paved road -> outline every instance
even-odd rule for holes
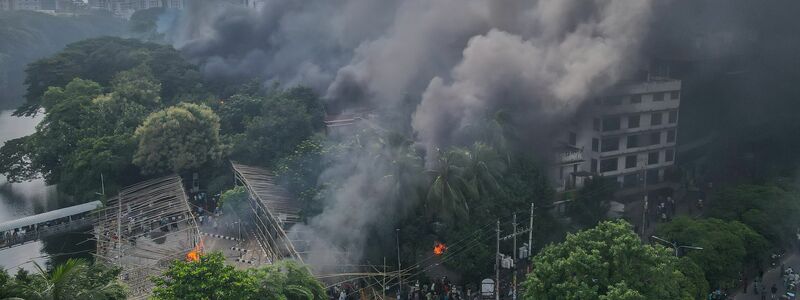
[[[783,280],[780,271],[780,265],[778,267],[768,270],[764,274],[764,278],[766,289],[766,295],[765,299],[770,299],[770,288],[774,283],[778,288],[778,293],[775,299],[779,299],[777,296],[784,294],[786,291],[783,285]],[[747,294],[743,294],[741,288],[734,297],[735,300],[758,300],[762,299],[761,294],[756,295],[753,291],[753,278],[749,278]],[[800,271],[800,256],[796,251],[784,259],[784,264],[786,268],[791,267],[795,270]]]

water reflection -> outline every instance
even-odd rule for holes
[[[11,270],[22,267],[33,271],[32,261],[43,265],[49,262],[48,258],[52,257],[54,264],[75,256],[90,257],[89,251],[94,248],[93,242],[87,241],[91,236],[78,233],[71,233],[45,239],[40,241],[0,251],[0,266]],[[8,183],[4,177],[0,174],[0,222],[7,221],[59,208],[55,186],[47,186],[41,179],[22,183]],[[8,140],[24,136],[33,133],[42,116],[31,118],[19,118],[11,116],[11,110],[0,111],[0,145]]]

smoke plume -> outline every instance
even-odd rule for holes
[[[172,36],[176,46],[201,65],[207,76],[214,78],[259,76],[268,81],[312,86],[332,105],[346,108],[355,106],[394,111],[409,111],[413,138],[427,149],[471,142],[465,132],[469,125],[498,110],[510,111],[513,120],[533,137],[557,131],[554,125],[573,115],[586,98],[614,84],[638,63],[637,56],[651,13],[650,1],[630,0],[514,0],[492,1],[480,0],[396,1],[346,0],[316,1],[267,0],[259,11],[230,6],[219,6],[210,1],[196,1],[181,19]],[[332,159],[334,165],[322,178],[337,177],[343,182],[326,197],[325,210],[302,229],[316,235],[310,261],[316,263],[341,262],[342,257],[334,254],[347,250],[347,259],[358,260],[370,230],[392,224],[408,207],[400,197],[390,196],[393,185],[381,180],[395,168],[381,164],[360,150]],[[392,129],[397,125],[377,120],[378,125]],[[408,107],[408,98],[417,99]],[[388,150],[380,148],[376,155]],[[547,141],[532,141],[546,145]]]

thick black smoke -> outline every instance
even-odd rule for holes
[[[468,128],[499,110],[507,111],[514,123],[520,124],[521,135],[544,136],[559,130],[557,124],[571,117],[588,97],[610,87],[638,66],[638,55],[651,17],[651,2],[638,0],[520,0],[488,1],[482,0],[394,1],[348,0],[316,1],[266,0],[263,9],[256,11],[204,1],[194,2],[173,35],[174,43],[190,57],[200,63],[207,76],[221,78],[257,76],[286,84],[305,84],[314,87],[334,106],[364,106],[381,110],[409,112],[405,126],[419,143],[428,149],[456,144],[471,144]],[[387,167],[369,160],[375,156],[355,151],[353,155],[334,159],[336,163],[324,176],[338,176],[344,184],[328,195],[324,213],[312,219],[304,230],[318,233],[315,253],[337,253],[329,250],[349,250],[347,258],[357,260],[367,241],[368,231],[392,219],[386,216],[401,214],[407,205],[390,196],[392,185],[382,183]],[[342,260],[334,255],[323,255],[309,260],[321,264]],[[549,148],[549,140],[531,139],[530,147]],[[393,129],[398,125],[377,120],[379,125]]]

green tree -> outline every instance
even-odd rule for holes
[[[157,7],[141,10],[137,10],[131,17],[128,22],[129,23],[130,31],[134,33],[139,39],[150,41],[159,41],[163,40],[164,34],[158,32],[158,21],[161,15],[165,13],[166,8],[162,7]]]
[[[609,208],[609,203],[614,197],[614,193],[619,185],[614,180],[602,177],[595,177],[584,182],[584,186],[577,191],[574,201],[568,207],[568,214],[579,224],[585,227],[590,227],[605,219]]]
[[[156,285],[153,292],[153,299],[165,300],[174,299],[212,299],[216,300],[263,299],[325,299],[324,287],[310,272],[307,267],[300,265],[293,261],[282,261],[256,269],[238,270],[224,263],[224,257],[220,252],[200,256],[200,261],[192,262],[176,261],[159,277],[152,279]]]
[[[221,107],[225,129],[235,133],[231,136],[234,141],[232,157],[238,160],[253,164],[272,165],[280,158],[290,154],[301,143],[306,140],[322,128],[324,112],[320,101],[315,93],[306,87],[297,87],[285,90],[276,87],[264,97],[255,98],[251,96],[235,96],[231,98],[232,104],[225,103]],[[243,132],[236,131],[244,128]],[[258,109],[252,109],[257,105]]]
[[[143,42],[133,39],[125,39],[110,37],[90,39],[70,44],[56,55],[39,60],[29,65],[25,82],[27,86],[26,101],[14,114],[19,115],[34,115],[42,105],[42,96],[49,87],[66,85],[75,78],[85,78],[107,87],[116,74],[143,64],[150,68],[154,77],[161,86],[161,97],[169,104],[177,103],[181,95],[202,93],[202,81],[196,67],[186,62],[176,50],[169,46]]]
[[[726,220],[735,220],[745,224],[766,238],[775,245],[790,245],[795,239],[795,234],[798,229],[797,225],[800,220],[800,193],[789,185],[766,184],[768,185],[740,185],[724,189],[715,195],[715,201],[709,201],[709,216]]]
[[[288,260],[284,260],[272,265],[270,265],[250,271],[251,276],[257,280],[258,290],[255,298],[280,299],[298,299],[319,300],[326,299],[325,289],[321,282],[314,278],[307,267],[300,265],[294,261]]]
[[[219,136],[219,118],[208,106],[186,103],[182,103],[175,106],[150,114],[136,130],[135,137],[138,141],[138,146],[132,162],[140,167],[145,174],[154,174],[172,172],[179,172],[198,168],[208,162],[219,159],[222,154],[222,147]]]
[[[33,300],[101,299],[105,300],[126,299],[126,290],[117,280],[119,269],[113,269],[98,265],[94,265],[80,259],[70,259],[48,271],[37,264],[38,273],[31,275],[25,272],[19,272],[15,278],[9,278],[4,270],[0,276],[0,296],[10,298],[14,297]]]
[[[440,151],[437,154],[436,164],[432,171],[434,175],[433,180],[428,190],[427,199],[430,208],[429,212],[436,214],[438,218],[451,221],[457,218],[466,218],[469,214],[469,199],[476,197],[478,192],[474,182],[470,182],[470,179],[467,167],[470,162],[470,156],[467,150],[461,149],[452,149],[454,150]]]
[[[0,173],[5,174],[10,181],[23,181],[42,176],[48,184],[58,184],[59,191],[75,196],[79,199],[89,199],[95,197],[94,193],[99,191],[101,175],[105,177],[108,191],[136,181],[139,171],[132,163],[135,147],[134,131],[149,113],[160,106],[160,87],[147,66],[141,65],[130,70],[121,72],[113,78],[109,93],[102,94],[103,88],[96,82],[80,79],[74,79],[64,87],[51,87],[44,95],[41,103],[46,112],[35,133],[29,136],[7,142],[0,150]]]
[[[162,275],[153,279],[156,286],[153,290],[153,299],[160,300],[195,299],[199,300],[206,299],[220,300],[253,299],[259,289],[256,279],[248,274],[224,263],[225,259],[221,253],[212,253],[205,255],[201,255],[198,262],[174,261]]]
[[[690,291],[680,289],[686,284],[687,278],[678,268],[678,259],[671,255],[670,251],[660,246],[642,245],[638,237],[624,221],[605,221],[593,228],[568,235],[564,242],[547,246],[533,258],[533,269],[525,283],[527,290],[524,299],[694,299]]]
[[[0,12],[0,108],[5,109],[17,106],[25,93],[24,78],[24,73],[28,64],[62,50],[66,44],[85,39],[102,36],[113,36],[125,34],[125,21],[112,15],[99,12],[90,12],[82,13],[80,17],[58,16],[38,12],[23,10]],[[72,78],[58,85],[63,86]]]
[[[747,267],[758,267],[762,261],[762,257],[769,248],[769,243],[760,235],[742,223],[734,221],[725,221],[718,219],[693,219],[685,217],[679,217],[657,228],[657,235],[662,238],[677,242],[682,245],[702,246],[703,250],[689,252],[685,254],[694,261],[704,272],[708,282],[715,287],[729,287],[738,279],[739,272]]]

